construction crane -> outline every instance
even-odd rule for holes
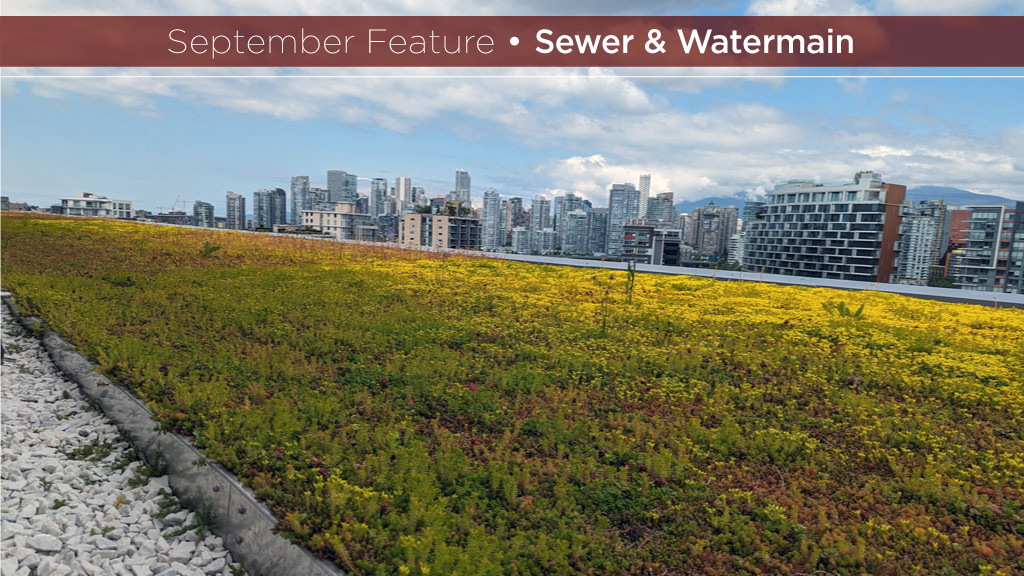
[[[187,205],[190,203],[195,203],[192,201],[180,200],[180,195],[178,195],[175,200],[172,207],[172,211],[176,210],[179,203],[181,204],[181,211],[187,212]]]

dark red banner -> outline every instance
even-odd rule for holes
[[[592,67],[1024,67],[1024,17],[429,17],[54,17],[0,16],[0,67]]]

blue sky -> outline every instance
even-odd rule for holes
[[[549,151],[480,136],[467,140],[433,125],[406,135],[370,126],[354,126],[320,119],[290,120],[214,109],[169,98],[156,99],[157,115],[127,110],[114,103],[73,94],[61,99],[39,98],[25,91],[4,99],[2,131],[3,152],[2,189],[13,199],[29,198],[41,202],[69,191],[92,191],[120,198],[137,199],[140,208],[169,207],[176,199],[220,201],[227,189],[247,194],[261,187],[288,187],[291,175],[310,175],[312,185],[325,186],[327,169],[344,169],[366,178],[415,175],[415,185],[444,194],[453,186],[455,168],[467,168],[480,184],[504,188],[529,186],[533,176],[529,168],[546,160]]]
[[[48,206],[63,195],[86,191],[134,201],[139,209],[169,208],[176,199],[211,201],[221,214],[227,190],[249,195],[260,187],[287,187],[292,175],[310,175],[313,185],[324,184],[327,169],[347,170],[364,178],[410,176],[431,195],[448,193],[457,168],[469,169],[477,198],[489,186],[508,196],[578,192],[603,206],[610,183],[635,180],[642,171],[653,174],[653,192],[672,191],[678,200],[762,191],[780,180],[798,177],[841,182],[862,168],[880,171],[889,181],[907,184],[952,186],[1024,200],[1024,78],[862,78],[858,75],[1024,75],[1021,69],[811,70],[578,69],[420,70],[315,70],[316,74],[341,74],[345,78],[300,78],[307,70],[221,70],[214,73],[265,74],[274,78],[165,78],[158,75],[207,73],[211,70],[74,70],[78,78],[46,78],[69,70],[5,70],[0,101],[0,189],[13,200]],[[755,0],[751,2],[650,2],[635,13],[905,14],[909,10],[1019,15],[1023,1],[899,0]],[[58,1],[4,5],[4,13],[235,13],[258,14],[324,13],[328,5],[315,0],[296,6],[244,0],[189,6],[188,2],[135,3],[131,0],[111,0],[107,6]],[[493,4],[487,13],[579,13],[572,3]],[[436,13],[482,12],[461,0],[436,4]],[[392,0],[390,13],[417,13],[410,0]],[[357,0],[347,3],[352,13],[385,13]],[[668,79],[631,76],[651,73],[703,76]],[[590,11],[614,9],[620,3],[587,2]],[[802,78],[798,75],[847,75],[851,78]],[[743,78],[706,77],[719,72]]]

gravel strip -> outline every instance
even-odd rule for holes
[[[156,464],[151,469],[142,464],[116,427],[98,410],[93,408],[75,384],[61,376],[38,340],[25,333],[3,305],[2,338],[4,352],[0,396],[2,431],[0,462],[0,574],[7,576],[125,575],[134,576],[192,576],[245,574],[240,565],[234,564],[221,539],[208,533],[202,516],[183,508],[171,494],[168,479]]]

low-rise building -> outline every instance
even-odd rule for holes
[[[159,223],[183,226],[189,224],[188,216],[185,211],[175,211],[173,210],[165,213],[163,212],[157,214],[152,217],[154,221]]]
[[[376,227],[373,223],[370,215],[365,213],[357,213],[355,202],[337,202],[331,210],[303,210],[303,226],[323,232],[339,240],[375,241],[377,237]]]
[[[135,218],[131,201],[109,199],[104,196],[83,192],[75,196],[61,197],[61,213],[70,216],[80,216],[129,219]]]
[[[682,259],[682,251],[683,237],[682,230],[669,228],[659,228],[652,225],[636,224],[624,226],[624,233],[622,243],[622,257],[623,261],[634,260],[638,263],[671,266],[679,266]]]
[[[0,210],[7,211],[33,211],[34,207],[30,206],[27,202],[10,202],[8,196],[0,197]]]
[[[421,246],[429,246],[437,248],[468,249],[479,249],[481,244],[481,227],[480,220],[466,217],[414,213],[404,215],[400,223],[399,242],[404,245]]]
[[[398,242],[399,238],[399,227],[400,217],[392,214],[382,215],[377,217],[378,232],[377,233],[378,241],[387,242]]]

